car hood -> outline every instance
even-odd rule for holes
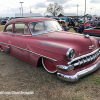
[[[54,32],[46,33],[35,36],[32,37],[35,38],[35,45],[34,45],[35,47],[43,49],[57,53],[65,55],[68,49],[71,48],[75,50],[75,56],[79,56],[79,54],[83,55],[87,53],[91,52],[96,49],[98,48],[98,40],[97,40],[93,38],[87,37],[84,35],[75,33],[60,31],[58,32]],[[94,45],[93,49],[89,49],[89,46],[91,46]]]

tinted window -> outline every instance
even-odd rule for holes
[[[25,24],[21,23],[17,23],[19,24],[15,24],[14,27],[14,33],[23,34],[30,34],[28,28]]]

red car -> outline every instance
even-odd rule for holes
[[[68,32],[62,31],[62,29],[56,20],[55,20],[51,18],[35,17],[37,18],[25,18],[15,19],[10,21],[5,25],[4,30],[4,31],[0,33],[0,49],[6,53],[8,53],[32,65],[36,68],[39,63],[42,63],[46,71],[47,71],[50,73],[57,73],[57,76],[61,79],[67,81],[73,82],[78,80],[79,78],[88,74],[96,70],[100,67],[100,41],[91,37],[90,37],[87,35],[83,35],[75,33]]]
[[[85,29],[83,33],[86,35],[87,34],[91,36],[100,37],[100,27],[92,27],[94,28]]]

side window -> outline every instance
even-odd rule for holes
[[[12,32],[12,24],[11,24],[7,26],[5,30],[5,32]]]
[[[27,34],[25,35],[30,34],[28,29],[26,25],[22,23],[18,23],[14,25],[14,33],[21,34]]]
[[[34,28],[36,30],[44,30],[43,23],[44,22],[37,22]]]
[[[39,21],[37,22],[33,22],[29,24],[30,29],[33,35],[34,34],[39,34],[44,31],[45,31],[44,28],[45,30],[44,26],[44,22],[43,21]]]

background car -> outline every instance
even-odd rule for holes
[[[73,18],[69,18],[67,19],[68,21],[68,28],[70,26],[74,27],[75,25],[75,19]]]
[[[1,21],[1,25],[5,25],[10,19],[4,19]]]
[[[100,37],[100,27],[92,27],[94,28],[84,29],[83,34],[87,35],[87,34],[91,36]]]
[[[51,17],[56,20],[60,23],[64,23],[63,22],[65,23],[65,20],[61,19],[58,17]]]

